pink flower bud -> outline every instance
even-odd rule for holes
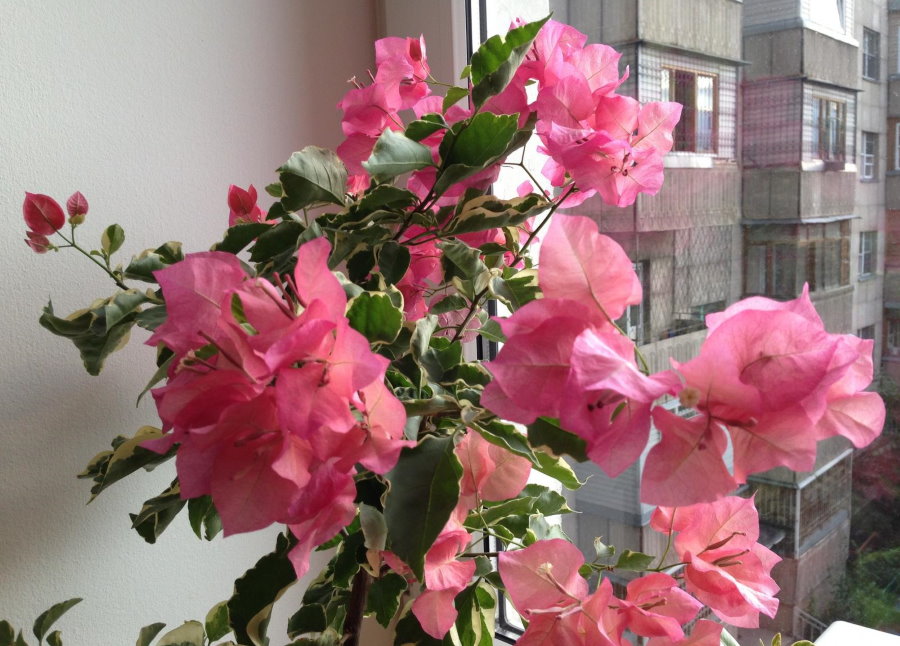
[[[25,240],[26,244],[35,252],[41,254],[46,253],[53,246],[47,237],[41,234],[30,231],[26,232],[27,237]]]
[[[75,226],[81,224],[84,220],[89,208],[86,198],[78,190],[68,198],[66,205],[70,223]]]
[[[51,197],[41,194],[34,194],[26,192],[26,196],[23,206],[23,214],[27,227],[35,233],[46,236],[54,233],[65,225],[65,216],[59,204]]]
[[[257,193],[254,186],[250,185],[247,191],[235,185],[230,185],[228,193],[228,204],[230,209],[235,212],[246,215],[251,212],[257,201]]]

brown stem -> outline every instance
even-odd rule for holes
[[[361,567],[353,578],[347,613],[344,624],[344,646],[359,646],[362,620],[364,615],[370,578],[366,571]]]

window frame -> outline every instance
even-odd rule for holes
[[[862,59],[862,77],[867,80],[872,81],[880,81],[880,32],[867,28],[863,28],[863,34],[861,51]]]
[[[674,142],[672,152],[682,152],[714,155],[718,153],[719,118],[720,114],[719,95],[719,76],[714,73],[675,66],[665,65],[660,69],[660,93],[663,101],[678,101],[683,104],[682,116],[672,133]],[[711,80],[712,105],[711,110],[711,122],[709,130],[709,146],[704,148],[699,147],[700,136],[697,126],[698,120],[699,88],[698,77]],[[677,94],[678,74],[692,77],[693,104],[680,100],[685,98]]]
[[[878,245],[877,231],[862,231],[859,233],[858,254],[858,279],[865,279],[874,276],[877,270],[877,243]]]
[[[878,173],[878,133],[866,131],[861,131],[859,177],[863,181],[876,181]]]
[[[812,152],[819,159],[830,162],[845,162],[846,156],[847,102],[840,100],[813,95]]]

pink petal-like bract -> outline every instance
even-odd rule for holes
[[[539,540],[524,549],[500,552],[498,570],[514,607],[528,620],[537,615],[536,611],[569,606],[586,597],[588,593],[587,583],[578,571],[584,560],[580,551],[570,542],[560,539]]]
[[[65,215],[59,204],[52,198],[43,194],[35,194],[26,192],[23,204],[23,215],[26,224],[31,231],[46,236],[51,235],[63,227],[65,223]]]
[[[88,202],[82,193],[77,191],[71,195],[66,202],[67,212],[70,218],[77,218],[81,216],[85,216],[88,212],[89,208]]]
[[[569,299],[587,304],[595,308],[601,320],[613,321],[621,317],[627,306],[641,303],[642,289],[631,263],[623,249],[609,237],[599,234],[596,223],[586,217],[567,215],[553,218],[541,247],[539,270],[539,285],[547,298]]]

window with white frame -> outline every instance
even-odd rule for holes
[[[876,269],[877,231],[869,231],[859,233],[858,274],[860,278],[868,277],[875,273]]]
[[[673,151],[716,152],[716,131],[717,117],[716,94],[716,79],[713,75],[677,69],[665,68],[661,70],[661,94],[664,100],[677,102],[683,105],[682,115],[673,132],[674,145]]]
[[[822,26],[833,31],[842,33],[846,30],[845,11],[845,0],[814,0],[809,9],[813,21]]]
[[[867,132],[861,132],[860,161],[860,179],[867,180],[872,180],[876,179],[877,169],[877,143],[878,137],[877,133]]]
[[[880,76],[880,33],[866,28],[863,31],[862,56],[862,76],[867,79],[872,80],[878,80]]]

